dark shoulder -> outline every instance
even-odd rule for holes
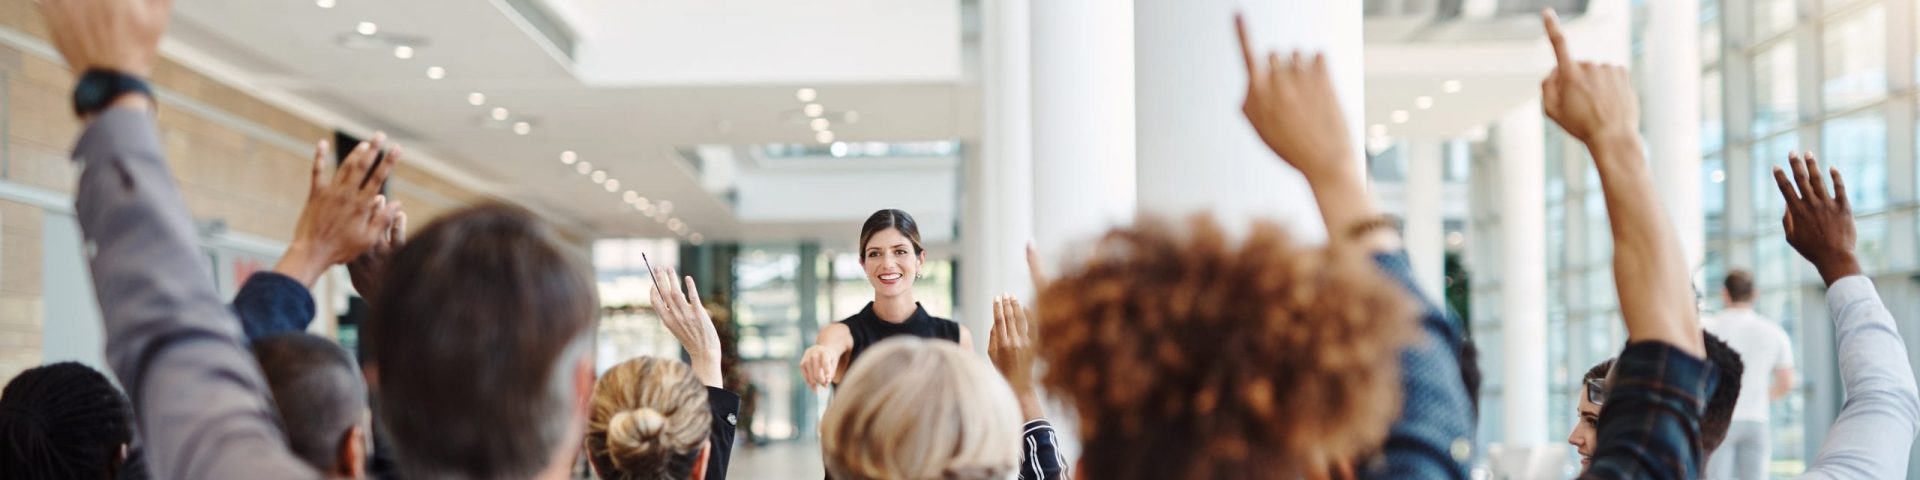
[[[929,322],[940,337],[955,341],[959,341],[961,325],[953,320],[929,315],[927,318]]]

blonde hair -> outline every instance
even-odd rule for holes
[[[1003,478],[1014,472],[1020,460],[1021,417],[1011,388],[985,361],[953,343],[898,336],[868,350],[850,370],[822,420],[821,438],[826,467],[833,478],[848,480],[961,480]]]
[[[711,420],[706,389],[695,377],[690,367],[675,360],[653,357],[638,357],[613,367],[600,378],[595,389],[586,441],[591,461],[603,479],[684,479],[689,476],[699,452],[709,439]]]

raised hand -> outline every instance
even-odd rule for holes
[[[158,60],[157,48],[170,20],[172,0],[38,0],[39,7],[46,21],[52,41],[76,75],[95,69],[108,70],[141,77],[149,76]]]
[[[389,202],[379,191],[403,153],[397,146],[384,162],[374,165],[385,140],[384,134],[376,134],[373,140],[362,143],[351,152],[345,162],[330,175],[324,171],[329,145],[323,141],[316,146],[311,168],[310,191],[295,229],[292,244],[275,269],[309,286],[329,267],[352,260],[384,240],[388,240],[402,205],[398,202]]]
[[[1828,170],[1833,182],[1831,196],[1822,181],[1819,163],[1811,152],[1789,153],[1789,164],[1794,178],[1790,181],[1787,172],[1776,166],[1773,173],[1788,209],[1782,220],[1787,243],[1814,265],[1828,285],[1848,276],[1861,274],[1862,270],[1854,254],[1856,234],[1850,203],[1841,174],[1835,167]]]
[[[1031,311],[1022,307],[1017,299],[1004,295],[993,300],[993,317],[988,352],[992,362],[1017,392],[1033,389],[1032,374],[1034,355],[1032,338]]]
[[[1249,40],[1243,19],[1236,15],[1235,23],[1248,75],[1248,90],[1242,110],[1264,142],[1287,163],[1311,179],[1331,175],[1349,176],[1358,180],[1361,173],[1344,117],[1323,55],[1315,54],[1309,59],[1297,50],[1286,60],[1277,53],[1268,53],[1264,67],[1257,59]]]
[[[1542,83],[1542,106],[1548,116],[1588,147],[1599,175],[1615,248],[1612,263],[1621,313],[1631,342],[1655,341],[1670,344],[1693,356],[1704,356],[1705,350],[1696,314],[1685,255],[1677,234],[1660,204],[1638,131],[1638,101],[1624,68],[1572,61],[1556,14],[1550,9],[1542,11],[1543,24],[1556,56],[1557,65]]]
[[[1024,308],[1017,299],[1010,296],[1001,296],[993,300],[993,320],[988,349],[989,358],[1015,392],[1027,420],[1040,419],[1044,415],[1034,382],[1035,344],[1033,337],[1034,327],[1031,321],[1034,315],[1033,310]],[[1035,258],[1030,252],[1029,258]]]
[[[391,257],[406,244],[408,217],[404,211],[397,211],[398,205],[392,214],[391,227],[386,234],[376,241],[373,246],[347,264],[350,279],[357,292],[370,303],[376,298]]]
[[[704,385],[717,388],[722,386],[721,358],[722,348],[716,327],[708,311],[700,300],[695,282],[691,276],[684,277],[684,288],[675,285],[674,279],[677,274],[672,268],[664,268],[664,272],[655,271],[653,281],[655,285],[650,294],[654,310],[668,330],[688,353],[694,372]]]
[[[1544,25],[1557,59],[1557,65],[1542,83],[1542,104],[1546,114],[1575,138],[1587,143],[1637,135],[1639,118],[1639,103],[1626,69],[1617,65],[1603,65],[1590,62],[1573,62],[1556,15],[1550,8],[1542,13]]]

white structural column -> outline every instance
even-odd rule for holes
[[[1405,245],[1415,278],[1423,294],[1430,300],[1443,304],[1445,239],[1444,226],[1444,142],[1431,140],[1415,140],[1404,143],[1408,166],[1405,181],[1405,210],[1403,221]]]
[[[1263,49],[1297,49],[1326,52],[1346,115],[1356,168],[1363,164],[1361,130],[1363,94],[1362,1],[1276,0],[1253,2],[1234,0],[1134,1],[1138,200],[1141,211],[1180,215],[1202,210],[1212,212],[1230,226],[1241,226],[1254,217],[1278,219],[1312,241],[1325,236],[1312,196],[1301,178],[1266,149],[1241,114],[1247,77],[1232,25],[1234,12],[1244,11],[1254,46]]]
[[[1498,128],[1501,246],[1496,254],[1500,256],[1501,319],[1504,336],[1502,361],[1504,442],[1521,447],[1546,443],[1548,383],[1546,345],[1546,333],[1545,176],[1544,118],[1539,100],[1534,98],[1501,117]]]
[[[1032,2],[1031,30],[1033,239],[1048,258],[1058,260],[1071,246],[1099,235],[1109,227],[1130,222],[1135,210],[1135,158],[1133,14],[1131,4],[1098,0],[1038,0]]]
[[[968,218],[966,278],[960,301],[968,315],[964,323],[983,340],[991,325],[991,299],[996,294],[1025,292],[1031,288],[1024,264],[1024,245],[1032,236],[1031,127],[1029,57],[1028,0],[986,0],[982,5],[984,21],[982,70],[983,104],[983,127],[980,151],[972,160],[977,164],[968,170],[967,196]],[[975,341],[976,349],[984,351],[986,341]]]
[[[1698,48],[1648,48],[1644,54],[1643,120],[1656,183],[1663,196],[1662,200],[1680,238],[1690,272],[1702,265],[1705,245],[1704,216],[1701,200],[1701,64]],[[1647,45],[1688,46],[1699,45],[1699,0],[1662,0],[1646,3],[1645,41]]]

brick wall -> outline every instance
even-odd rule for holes
[[[282,242],[288,241],[305,195],[312,143],[332,138],[331,128],[305,119],[171,61],[164,59],[154,72],[153,82],[172,95],[160,95],[158,120],[164,146],[190,210],[198,220],[223,220],[231,231]],[[0,42],[0,180],[71,194],[74,174],[67,155],[80,130],[68,103],[73,80],[62,62]],[[43,319],[41,241],[43,212],[36,206],[0,200],[0,383],[41,362],[41,338]],[[392,197],[407,204],[411,223],[417,227],[446,211],[481,197],[417,168],[402,165],[397,171]],[[0,0],[0,27],[44,39],[46,31],[31,0]]]

